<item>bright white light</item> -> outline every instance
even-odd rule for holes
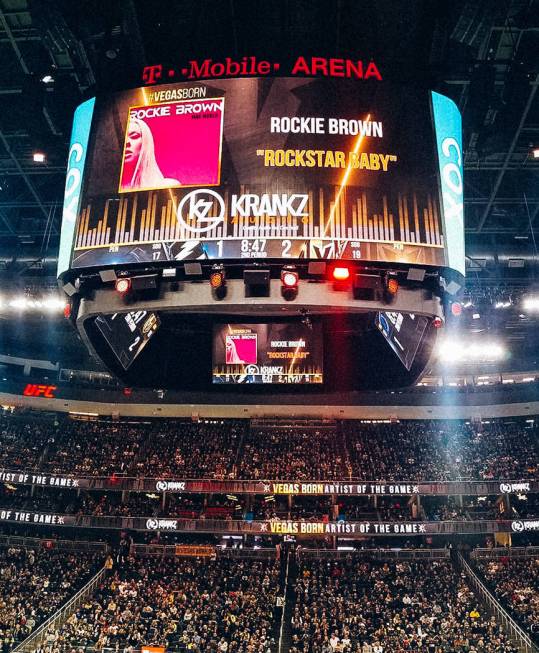
[[[54,78],[50,75],[45,75],[45,76],[41,78],[41,81],[46,84],[48,84],[54,82]]]
[[[535,296],[528,296],[530,297],[525,297],[523,300],[523,306],[524,310],[529,311],[539,311],[539,297]]]
[[[480,319],[480,317],[481,317],[479,313],[474,313],[472,316],[473,320]]]
[[[452,363],[489,361],[500,360],[506,355],[506,351],[502,345],[494,342],[475,342],[469,343],[457,341],[443,340],[437,346],[437,355],[439,360],[445,363],[453,364]]]
[[[43,307],[49,310],[62,310],[65,308],[66,302],[58,297],[51,297],[44,299],[41,303]]]
[[[63,310],[66,304],[66,302],[59,297],[55,296],[51,296],[43,299],[38,299],[26,297],[13,297],[7,302],[7,306],[12,309],[21,311],[28,310],[46,310],[51,312]]]
[[[514,379],[503,379],[502,382],[502,384],[512,384],[514,383]]]
[[[36,162],[41,163],[45,162],[46,158],[45,152],[37,151],[33,153],[33,161]]]
[[[28,300],[25,298],[16,298],[9,301],[9,306],[12,308],[19,310],[24,310],[29,307],[28,306]]]
[[[522,382],[533,382],[535,379],[535,377],[524,377],[522,380]]]

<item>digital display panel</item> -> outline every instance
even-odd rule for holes
[[[124,370],[128,369],[156,332],[160,324],[159,318],[155,313],[141,310],[124,313],[117,313],[110,315],[101,315],[96,318],[95,324],[108,343]]]
[[[423,316],[418,316],[410,313],[392,312],[378,312],[376,318],[376,325],[407,370],[411,368],[420,343],[428,324],[428,319]]]
[[[214,326],[213,341],[213,359],[212,382],[222,384],[319,384],[323,382],[323,360],[322,335],[318,324],[288,323],[265,323],[263,324],[222,324]]]
[[[133,89],[95,99],[78,203],[76,229],[62,229],[62,247],[72,250],[71,268],[76,269],[96,266],[181,260],[342,259],[450,267],[463,273],[462,168],[460,118],[457,107],[445,96],[383,82],[361,82],[345,79],[253,78],[212,80]]]

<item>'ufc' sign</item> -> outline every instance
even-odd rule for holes
[[[57,386],[53,385],[29,384],[26,385],[23,391],[23,396],[39,397],[41,396],[47,398],[54,398],[54,392],[57,388]]]

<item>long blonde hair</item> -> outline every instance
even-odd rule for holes
[[[138,159],[131,179],[127,185],[134,188],[150,188],[159,186],[164,181],[164,176],[157,163],[155,155],[155,146],[152,132],[148,125],[143,121],[137,118],[131,117],[128,127],[128,134],[132,124],[137,125],[141,133],[141,147]]]

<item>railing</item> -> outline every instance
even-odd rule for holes
[[[101,581],[105,575],[106,571],[104,566],[100,571],[67,602],[22,642],[13,649],[13,653],[22,652],[31,652],[35,650],[41,642],[49,629],[53,630],[59,628],[78,608],[82,603],[94,590]]]
[[[38,549],[45,548],[55,550],[81,551],[95,553],[106,553],[108,549],[108,545],[104,542],[94,541],[68,540],[58,540],[50,538],[37,538],[9,535],[0,535],[0,546],[12,546],[22,548],[29,548]]]
[[[218,558],[231,558],[254,559],[276,559],[277,553],[275,548],[245,549],[236,549],[226,548],[224,549],[217,547],[217,554]]]
[[[448,559],[450,556],[450,549],[365,549],[343,550],[319,549],[305,549],[301,548],[297,550],[297,554],[300,559],[341,559],[349,557],[366,557],[383,560],[384,559]]]
[[[530,546],[528,547],[515,547],[505,548],[501,547],[491,548],[478,548],[471,552],[470,557],[473,559],[492,559],[504,557],[511,558],[539,557],[539,547],[535,546]]]
[[[481,597],[488,607],[495,615],[498,621],[502,623],[507,630],[510,636],[520,648],[523,653],[539,653],[539,649],[535,645],[529,635],[523,630],[500,604],[491,593],[477,575],[460,553],[457,553],[457,561],[462,570],[466,573],[468,580],[475,590]]]

